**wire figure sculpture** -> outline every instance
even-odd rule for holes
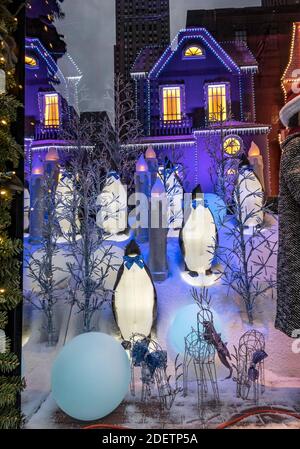
[[[142,383],[141,402],[147,402],[152,395],[153,388],[156,387],[161,408],[170,410],[176,397],[183,389],[179,386],[179,380],[183,375],[178,373],[182,365],[178,363],[178,355],[175,360],[175,388],[172,387],[170,382],[171,376],[167,374],[167,354],[156,341],[144,335],[137,333],[133,334],[129,342],[123,342],[124,348],[130,351],[131,363],[131,377],[130,390],[132,395],[135,396],[136,388],[135,383],[135,373],[136,369],[140,369],[140,379]]]
[[[210,308],[210,298],[206,289],[201,290],[199,294],[194,288],[192,294],[200,309],[197,315],[197,328],[192,330],[185,338],[185,350],[183,366],[183,393],[186,397],[188,393],[188,382],[189,372],[192,364],[195,373],[197,384],[198,406],[199,413],[202,419],[204,416],[204,400],[208,396],[209,388],[209,384],[213,396],[213,400],[217,405],[220,401],[215,362],[216,353],[217,351],[215,346],[211,340],[207,339],[206,332],[205,323],[209,323],[213,326],[213,314]]]
[[[233,366],[236,371],[236,378],[234,378],[237,384],[237,397],[245,400],[250,399],[251,393],[252,391],[252,398],[255,404],[258,404],[261,396],[265,390],[265,380],[264,359],[268,356],[265,351],[265,339],[263,334],[253,329],[243,334],[239,341],[239,345],[238,348],[234,347],[235,353],[232,355],[236,362]]]

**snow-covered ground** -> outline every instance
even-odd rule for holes
[[[26,428],[66,428],[81,427],[85,425],[68,417],[59,410],[51,396],[50,387],[51,367],[57,353],[64,343],[80,332],[81,326],[80,315],[73,309],[69,326],[67,326],[70,310],[65,301],[66,291],[62,288],[61,299],[56,308],[57,327],[60,331],[58,345],[54,348],[47,348],[42,330],[42,318],[38,312],[32,310],[29,304],[24,305],[24,324],[23,369],[27,384],[22,399],[22,407],[27,419]],[[266,390],[260,401],[260,406],[283,407],[300,412],[300,354],[292,353],[292,340],[273,328],[276,308],[276,298],[270,293],[269,297],[261,299],[256,303],[254,328],[265,334],[267,358],[265,363]],[[169,371],[173,376],[174,360],[178,351],[178,335],[184,336],[185,329],[174,330],[175,318],[189,305],[194,304],[190,291],[196,280],[183,275],[183,266],[177,236],[169,237],[168,244],[169,276],[165,282],[156,285],[158,300],[158,318],[152,335],[168,353]],[[204,425],[200,420],[197,404],[196,383],[191,375],[188,396],[178,395],[171,411],[159,411],[154,388],[153,396],[147,404],[140,403],[140,385],[137,381],[135,398],[129,393],[117,410],[99,422],[113,424],[120,424],[134,428],[197,428]],[[215,314],[217,330],[222,333],[223,340],[227,342],[231,354],[234,345],[238,345],[239,337],[250,328],[244,306],[236,296],[226,291],[220,279],[208,289],[212,297],[212,308]],[[232,416],[254,405],[252,401],[243,401],[235,396],[236,385],[233,380],[223,380],[229,372],[216,359],[221,404],[217,406],[211,402],[209,393],[204,408],[205,426],[212,428],[227,420]],[[300,427],[300,422],[293,418],[269,415],[263,418],[254,417],[243,422],[240,427],[256,427],[279,428]],[[96,314],[93,321],[94,329],[120,338],[109,304],[104,309]],[[123,249],[127,242],[116,242],[114,246],[116,261],[120,263],[123,255]],[[112,270],[106,285],[112,288],[117,273]],[[141,247],[144,256],[147,260],[148,245],[144,243]],[[186,323],[188,330],[196,317],[190,316],[191,323]],[[31,283],[25,278],[25,285],[29,288]],[[60,256],[63,260],[64,247]],[[275,256],[272,265],[276,266]]]

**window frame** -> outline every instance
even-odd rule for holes
[[[34,55],[28,54],[25,53],[24,58],[25,68],[31,70],[35,70],[39,69],[39,62],[38,58]],[[26,63],[26,57],[30,58],[36,61],[36,65],[31,65]]]
[[[39,92],[40,117],[40,121],[42,124],[44,128],[53,128],[57,129],[61,127],[62,121],[62,108],[61,97],[59,93],[55,91],[50,91],[46,92]],[[57,100],[58,106],[58,114],[59,112],[58,119],[58,124],[56,125],[52,124],[54,125],[46,124],[45,121],[46,101],[46,96],[57,96],[58,102]]]
[[[227,119],[228,121],[228,115],[231,108],[231,99],[230,82],[226,81],[221,81],[217,82],[208,82],[204,84],[205,107],[206,124],[207,123],[217,123],[221,121],[222,120],[216,120],[210,119],[209,106],[209,88],[215,86],[225,86],[226,109],[226,116],[223,120],[225,123]]]
[[[227,157],[234,158],[238,156],[244,149],[244,143],[242,139],[239,135],[235,134],[228,134],[230,135],[226,135],[223,140],[223,149],[224,153]],[[230,154],[226,151],[224,147],[225,143],[228,139],[234,139],[238,141],[240,145],[240,146],[239,150],[235,153],[234,154]]]
[[[159,86],[160,106],[160,120],[164,123],[168,123],[172,122],[177,123],[181,122],[185,115],[185,85],[183,84],[164,84]],[[180,96],[181,114],[181,118],[177,120],[178,119],[174,119],[166,120],[164,118],[165,114],[164,113],[164,97],[163,93],[164,89],[171,89],[174,88],[179,88],[180,90]]]
[[[182,53],[182,59],[185,60],[195,60],[204,59],[206,58],[206,54],[205,50],[202,45],[201,45],[198,43],[190,43],[184,47]],[[194,55],[186,56],[186,51],[192,47],[197,47],[201,49],[202,53],[201,55]]]

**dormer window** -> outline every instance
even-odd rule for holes
[[[185,59],[192,59],[203,58],[205,55],[204,51],[202,47],[196,44],[195,44],[187,46],[184,50],[183,55],[184,60]]]

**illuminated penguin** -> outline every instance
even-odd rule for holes
[[[161,177],[162,177],[167,195],[168,203],[168,219],[169,227],[173,229],[181,229],[183,221],[183,206],[184,190],[180,179],[177,172],[176,168],[168,158],[166,158],[165,163],[164,171]]]
[[[110,235],[114,235],[124,233],[127,228],[127,192],[121,181],[120,177],[114,170],[108,173],[105,184],[101,193],[97,199],[97,204],[100,208],[96,218],[97,226],[103,229],[104,232]]]
[[[112,300],[113,313],[117,324],[124,340],[129,341],[133,333],[139,333],[149,337],[151,330],[156,317],[156,305],[157,301],[156,290],[149,270],[144,261],[139,247],[133,239],[126,247],[123,263],[119,270],[114,288],[114,292]]]
[[[198,185],[192,193],[192,199],[185,223],[180,233],[180,245],[183,256],[185,262],[186,270],[189,271],[191,276],[196,276],[200,274],[208,275],[212,274],[211,269],[218,238],[217,234],[217,230],[213,215],[207,205],[200,185]]]
[[[263,224],[264,215],[263,211],[264,195],[262,184],[255,173],[247,157],[243,153],[239,166],[239,172],[237,181],[237,185],[235,189],[235,199],[236,197],[238,187],[240,198],[240,204],[242,216],[242,222],[245,227],[254,227]]]

